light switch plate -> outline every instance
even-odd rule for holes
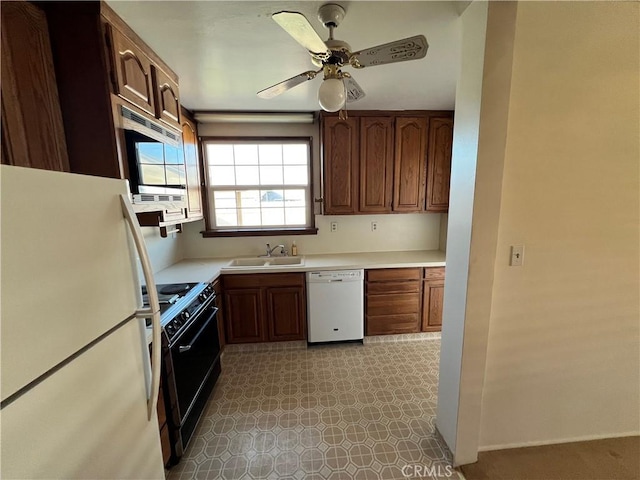
[[[524,245],[515,245],[511,247],[510,266],[522,266],[524,259]]]

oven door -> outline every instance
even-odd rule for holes
[[[173,340],[170,347],[177,393],[181,425],[185,421],[194,405],[200,391],[219,359],[220,349],[217,320],[217,310],[213,297],[212,301],[197,314],[195,320],[181,336]]]

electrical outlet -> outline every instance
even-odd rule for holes
[[[511,247],[511,251],[510,266],[522,266],[524,259],[524,245],[516,245]]]
[[[337,232],[338,230],[338,223],[336,221],[332,221],[330,225],[331,225],[331,232]]]
[[[372,223],[371,221],[371,231],[374,232],[378,230],[378,222],[373,221]]]

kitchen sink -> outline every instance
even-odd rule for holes
[[[239,258],[231,260],[227,267],[223,268],[261,268],[295,266],[304,265],[304,257],[259,257],[257,258]]]
[[[276,266],[297,265],[303,265],[304,263],[302,257],[274,257],[267,259],[271,266]]]
[[[265,263],[265,259],[261,258],[239,258],[231,261],[229,264],[230,267],[262,267]]]

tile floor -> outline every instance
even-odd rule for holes
[[[198,428],[182,461],[169,471],[168,479],[289,479],[328,480],[347,479],[462,478],[450,468],[450,454],[437,437],[434,429],[440,341],[426,336],[419,341],[405,341],[400,337],[394,342],[382,342],[378,339],[364,343],[311,347],[299,342],[242,346],[232,346],[225,351],[222,363],[223,371]]]

